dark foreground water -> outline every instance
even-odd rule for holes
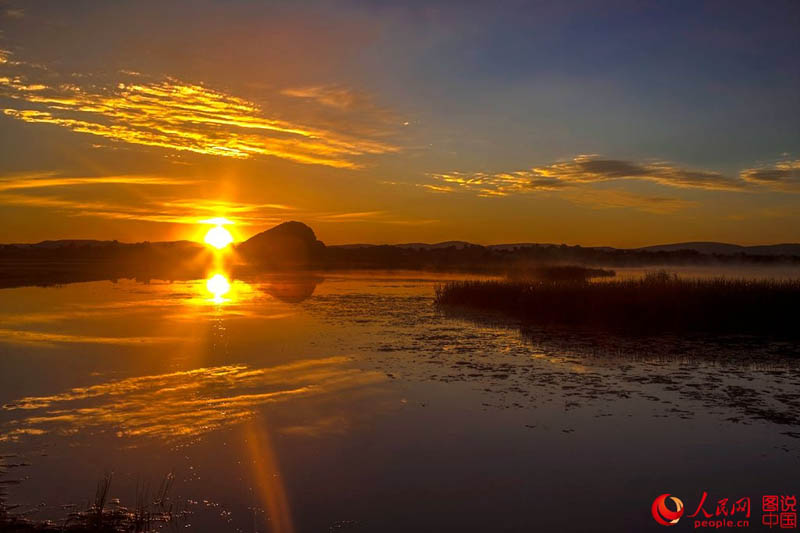
[[[655,497],[666,492],[680,497],[691,515],[707,491],[706,511],[714,515],[719,499],[752,498],[751,529],[759,529],[762,495],[800,493],[800,361],[796,344],[753,338],[610,338],[577,332],[537,331],[489,321],[485,317],[443,314],[432,306],[433,286],[453,277],[413,273],[358,273],[268,277],[234,282],[226,294],[213,296],[205,281],[173,283],[95,282],[54,288],[0,289],[0,486],[9,505],[33,519],[62,520],[72,511],[85,509],[99,479],[112,472],[111,505],[134,505],[147,486],[151,496],[167,474],[175,478],[169,501],[187,511],[192,531],[659,531],[649,509]],[[692,519],[684,517],[675,529],[692,529]]]

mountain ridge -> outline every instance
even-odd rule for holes
[[[377,247],[384,246],[407,249],[425,250],[442,249],[452,247],[459,249],[473,246],[496,250],[511,250],[540,247],[556,247],[567,246],[602,251],[645,251],[652,252],[689,250],[707,254],[734,255],[741,253],[756,255],[795,255],[800,256],[800,243],[786,243],[755,245],[742,245],[712,241],[694,241],[626,248],[609,246],[587,246],[550,243],[534,243],[530,242],[481,245],[462,241],[445,241],[437,243],[416,243],[376,244],[363,243],[353,244],[327,245],[331,248],[353,249]]]
[[[753,245],[744,245],[715,241],[691,241],[643,246],[639,247],[587,246],[550,243],[540,243],[528,242],[481,245],[464,241],[455,240],[432,243],[414,242],[389,244],[355,243],[327,245],[327,248],[349,249],[353,250],[380,247],[389,247],[414,250],[432,250],[454,248],[459,250],[470,247],[480,247],[493,250],[512,250],[541,247],[576,247],[601,251],[627,251],[670,252],[688,250],[705,254],[730,255],[744,254],[755,255],[777,255],[800,256],[800,243],[784,243]],[[204,246],[200,243],[188,240],[162,241],[123,242],[114,240],[74,239],[42,240],[36,243],[0,243],[0,247],[11,247],[31,249],[54,249],[74,247],[101,247],[142,245],[165,246]],[[283,223],[268,230],[255,234],[248,239],[233,245],[238,249],[262,235],[291,222]],[[321,243],[316,237],[311,228],[302,224],[311,231],[314,241]]]

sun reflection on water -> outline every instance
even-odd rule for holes
[[[206,280],[206,288],[209,293],[213,295],[212,302],[219,304],[229,300],[223,297],[230,292],[231,285],[226,276],[218,272]]]

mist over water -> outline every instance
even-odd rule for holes
[[[491,315],[444,313],[432,305],[435,285],[467,276],[401,272],[347,272],[270,275],[170,283],[90,282],[47,288],[31,287],[0,290],[0,451],[5,499],[34,518],[57,520],[84,508],[98,480],[113,471],[111,497],[131,505],[143,483],[155,487],[171,472],[175,477],[172,498],[188,508],[192,531],[263,531],[278,524],[282,531],[539,530],[586,531],[584,517],[591,517],[591,530],[657,530],[648,510],[654,496],[669,491],[697,501],[704,490],[715,498],[792,492],[800,462],[800,365],[794,344],[737,336],[707,338],[700,336],[623,338],[578,331],[536,329]],[[790,277],[792,273],[762,270],[724,275]],[[719,275],[718,271],[698,271],[697,275]]]

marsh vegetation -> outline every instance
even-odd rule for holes
[[[544,325],[574,326],[620,332],[643,333],[662,331],[697,331],[797,335],[795,310],[800,297],[800,280],[736,279],[723,278],[701,279],[686,279],[662,270],[634,279],[593,282],[579,272],[571,278],[567,275],[529,278],[511,277],[503,280],[453,281],[436,287],[435,303],[441,308],[466,308],[474,310],[498,312],[529,322]]]

